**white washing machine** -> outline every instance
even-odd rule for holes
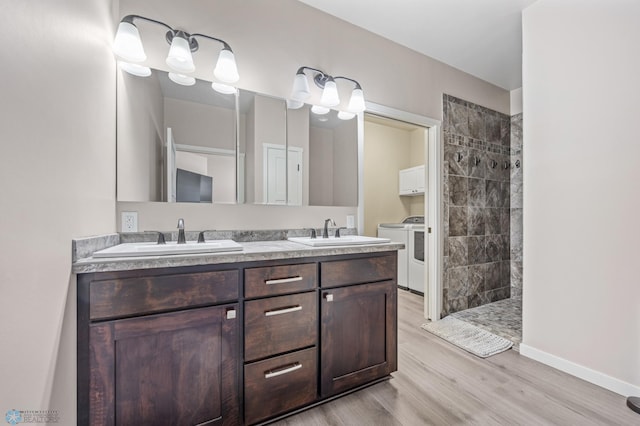
[[[425,229],[424,224],[413,224],[408,231],[408,272],[407,280],[408,288],[412,291],[424,295],[425,291]]]
[[[412,284],[410,280],[410,258],[413,257],[413,248],[412,243],[413,233],[412,228],[415,226],[422,226],[424,229],[424,216],[409,216],[400,223],[383,223],[378,225],[378,237],[389,238],[391,241],[404,244],[405,248],[398,251],[398,265],[397,280],[398,286],[407,289],[412,289],[412,287],[419,287],[417,282]],[[424,282],[422,282],[421,290],[417,289],[414,291],[424,292]],[[416,276],[415,271],[412,276]]]

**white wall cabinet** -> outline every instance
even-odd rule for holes
[[[399,170],[399,195],[409,196],[424,195],[425,189],[425,165]]]

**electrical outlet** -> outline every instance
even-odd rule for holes
[[[125,212],[123,211],[121,215],[121,232],[138,232],[138,212]]]
[[[350,229],[355,228],[355,219],[354,215],[347,215],[346,218],[346,227]]]

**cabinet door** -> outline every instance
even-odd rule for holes
[[[397,289],[393,280],[382,282],[329,289],[322,291],[321,311],[321,391],[322,397],[333,395],[376,379],[386,376],[397,369]]]
[[[416,167],[415,172],[415,177],[416,185],[415,189],[417,194],[424,194],[425,190],[425,166],[424,165]]]
[[[94,324],[90,328],[90,425],[152,425],[239,424],[239,390],[238,367],[239,354],[237,304],[233,304]]]
[[[416,184],[416,175],[412,169],[405,169],[399,171],[399,194],[402,195],[412,194],[414,192]]]

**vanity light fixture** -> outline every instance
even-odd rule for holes
[[[358,113],[363,112],[366,108],[362,87],[356,80],[342,76],[338,76],[334,77],[319,69],[303,66],[298,69],[294,79],[291,98],[288,102],[288,107],[294,109],[300,108],[311,95],[309,85],[305,71],[310,71],[314,73],[313,78],[314,83],[320,88],[323,89],[320,101],[321,106],[326,107],[333,107],[340,104],[340,100],[337,88],[336,81],[340,79],[347,80],[355,84],[348,105],[347,110],[338,116],[346,120],[353,118]],[[318,106],[313,106],[312,111],[318,113],[314,109],[318,110]]]
[[[133,21],[140,20],[163,26],[168,30],[165,36],[166,41],[170,46],[166,62],[169,67],[173,72],[169,74],[171,80],[179,84],[190,85],[195,83],[195,78],[187,75],[195,71],[192,53],[199,49],[199,44],[196,38],[202,38],[212,40],[222,44],[222,49],[219,54],[217,62],[213,72],[215,78],[225,86],[239,81],[239,76],[233,52],[228,44],[221,39],[198,33],[191,34],[181,30],[174,29],[163,22],[137,15],[128,15],[121,19],[114,41],[113,48],[115,54],[119,59],[120,67],[127,72],[137,76],[150,76],[150,69],[138,63],[145,61],[147,57],[141,40],[139,30]],[[237,89],[233,88],[233,93]]]

